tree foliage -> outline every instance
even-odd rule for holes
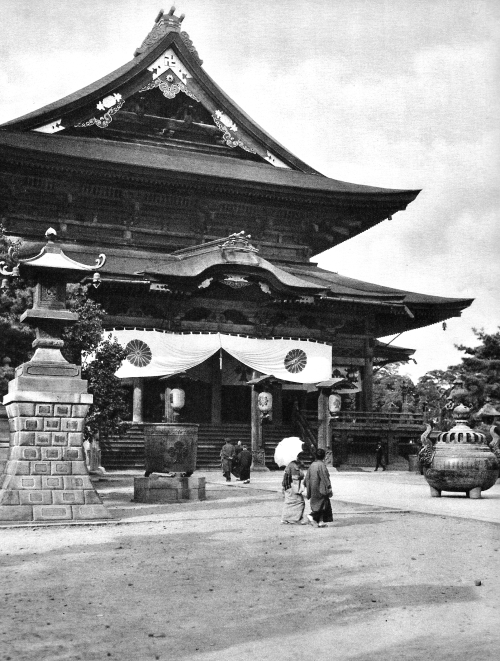
[[[65,328],[63,333],[64,347],[62,353],[69,362],[79,364],[96,350],[101,341],[103,330],[103,320],[105,312],[102,306],[91,298],[88,285],[77,284],[68,286],[67,309],[78,314],[78,319],[76,323]]]
[[[456,348],[465,353],[459,364],[453,365],[446,370],[432,370],[419,379],[417,388],[422,398],[428,402],[431,416],[443,418],[443,414],[450,393],[457,378],[462,379],[468,392],[468,400],[473,412],[477,412],[485,403],[489,399],[496,403],[500,402],[500,329],[495,333],[489,334],[482,330],[472,329],[480,343],[475,348],[457,344]]]
[[[120,381],[115,375],[127,353],[116,340],[109,337],[100,343],[91,359],[85,366],[81,373],[88,381],[88,388],[94,397],[94,401],[87,416],[85,424],[85,437],[90,440],[95,437],[105,440],[110,436],[120,432],[128,412],[128,404],[125,390],[120,386]]]
[[[82,365],[82,377],[88,380],[88,389],[94,399],[85,422],[84,434],[86,439],[99,438],[103,441],[111,435],[120,433],[128,413],[128,404],[125,391],[115,374],[126,356],[126,352],[117,341],[109,336],[106,340],[102,340],[104,331],[103,322],[105,311],[101,305],[93,300],[90,295],[89,286],[79,284],[69,288],[67,308],[78,314],[78,321],[64,330],[63,338],[65,343],[63,352],[67,360]]]
[[[374,410],[397,413],[402,411],[404,400],[410,405],[413,405],[416,390],[412,380],[408,375],[403,375],[398,372],[403,363],[393,363],[379,369],[374,373],[373,386],[373,404]]]
[[[13,367],[22,363],[29,359],[33,352],[32,343],[35,335],[33,329],[19,321],[21,314],[32,305],[32,290],[22,279],[2,278],[2,286],[0,290],[0,397],[7,392],[8,382],[13,376]],[[9,247],[17,248],[17,243],[9,240],[4,236],[3,229],[0,225],[0,261],[5,262],[8,266],[12,266],[8,253]]]
[[[500,326],[495,333],[489,334],[482,329],[472,329],[480,344],[475,347],[468,347],[464,345],[457,345],[457,349],[467,354],[462,359],[462,363],[449,369],[458,371],[465,381],[466,386],[470,392],[475,406],[481,407],[487,399],[500,401]]]

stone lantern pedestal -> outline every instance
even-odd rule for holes
[[[10,423],[10,453],[0,483],[0,521],[51,521],[100,519],[111,518],[95,490],[88,474],[83,453],[83,424],[93,397],[86,392],[86,382],[81,379],[79,366],[68,364],[43,364],[28,361],[16,370],[16,377],[9,385],[9,392],[4,399]]]
[[[65,304],[66,277],[74,271],[89,271],[103,265],[104,258],[93,268],[70,260],[53,241],[54,231],[49,229],[47,244],[37,256],[19,263],[20,268],[32,268],[31,274],[37,278],[33,308],[25,312],[20,320],[35,327],[36,335],[33,345],[36,350],[32,359],[17,368],[4,401],[9,419],[10,435],[9,453],[0,478],[0,521],[61,521],[107,519],[111,517],[94,488],[88,474],[83,451],[83,424],[93,397],[87,393],[87,382],[81,379],[81,368],[66,361],[59,350],[64,346],[61,336],[64,327],[76,321],[77,315],[67,310]],[[18,275],[19,267],[10,272],[0,263],[0,269],[4,275]]]

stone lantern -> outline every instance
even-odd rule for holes
[[[3,401],[6,406],[11,430],[9,455],[0,480],[0,520],[41,521],[56,521],[99,519],[111,518],[89,478],[83,452],[83,426],[93,396],[87,393],[87,383],[81,379],[81,367],[67,362],[60,352],[65,343],[62,338],[63,328],[77,321],[77,314],[66,310],[66,282],[79,280],[83,274],[101,268],[105,262],[105,255],[100,255],[93,267],[79,263],[66,256],[57,242],[55,230],[49,229],[46,233],[47,243],[35,257],[21,260],[10,270],[1,262],[0,273],[6,276],[25,276],[35,281],[33,307],[21,315],[21,321],[35,328],[34,355],[30,360],[16,368],[14,378],[9,383],[9,390]]]

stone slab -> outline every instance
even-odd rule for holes
[[[85,504],[84,491],[82,490],[56,490],[53,494],[53,503],[63,505],[74,505]]]
[[[22,505],[51,505],[53,501],[52,492],[48,490],[22,490],[18,492],[19,496],[19,503]]]
[[[4,474],[9,475],[30,475],[30,462],[24,461],[8,460],[4,468]]]
[[[29,521],[33,520],[33,507],[30,505],[14,505],[6,506],[0,505],[0,521]]]
[[[40,391],[41,389],[45,388],[49,391],[63,395],[67,394],[72,395],[82,394],[86,387],[83,381],[76,378],[65,378],[62,376],[58,378],[51,375],[46,376],[40,375],[32,375],[28,376],[22,375],[14,379],[11,383],[15,382],[12,392]]]
[[[158,503],[165,502],[174,502],[180,500],[206,500],[205,477],[164,477],[154,474],[148,477],[134,478],[134,502]]]
[[[73,519],[71,505],[49,505],[45,506],[41,505],[37,505],[33,507],[33,520],[38,521],[68,520]]]
[[[92,490],[84,490],[83,492],[84,496],[84,500],[85,504],[90,505],[102,504],[102,501],[99,495],[96,491]]]
[[[110,513],[103,504],[94,504],[90,505],[77,505],[72,507],[72,518],[75,520],[94,520],[111,519],[112,517]]]
[[[35,403],[40,402],[54,404],[54,403],[73,404],[85,404],[90,405],[93,401],[93,395],[86,393],[64,393],[45,391],[34,390],[30,391],[13,391],[6,394],[3,399],[3,403],[6,405],[12,402],[22,402]]]
[[[8,490],[0,489],[0,505],[7,505],[11,506],[20,504],[20,495],[19,497],[20,492],[16,490]]]

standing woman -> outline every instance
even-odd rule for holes
[[[252,462],[252,455],[247,446],[243,446],[242,450],[239,454],[239,463],[240,479],[244,485],[250,483],[250,470]]]
[[[323,460],[326,454],[324,449],[321,448],[316,451],[316,459],[310,466],[307,472],[305,480],[307,491],[307,497],[310,501],[311,513],[307,515],[307,518],[314,527],[326,527],[327,522],[333,522],[333,515],[330,500],[333,494],[328,470]]]
[[[304,481],[305,475],[303,468],[304,468],[299,456],[285,467],[282,484],[282,490],[285,496],[281,522],[283,524],[296,524],[307,523],[306,521],[302,521],[305,505],[304,495],[305,491]]]

